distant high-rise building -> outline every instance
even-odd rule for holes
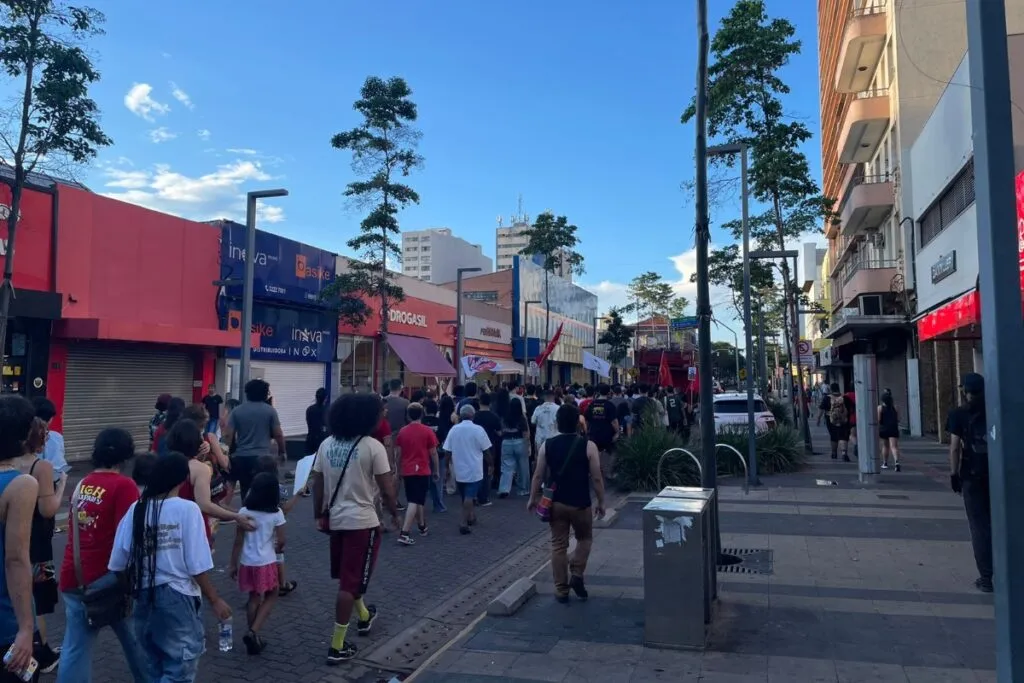
[[[481,273],[490,273],[493,269],[492,260],[483,254],[481,245],[470,243],[452,234],[449,228],[431,228],[426,230],[402,232],[402,271],[404,275],[435,283],[442,283],[456,280],[458,268],[477,267],[481,269]]]
[[[528,239],[523,233],[532,228],[527,215],[520,215],[512,217],[512,224],[508,226],[503,225],[503,219],[499,217],[499,224],[496,230],[496,271],[511,269],[513,265],[513,257],[517,255],[528,257],[539,265],[543,265],[544,258],[540,255],[526,254],[524,250],[527,245]],[[572,281],[572,272],[567,262],[563,258],[560,269],[555,273],[566,280]]]

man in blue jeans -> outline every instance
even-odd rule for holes
[[[476,524],[475,501],[481,486],[487,484],[484,480],[484,461],[491,449],[491,441],[483,427],[474,423],[475,410],[472,405],[465,404],[459,410],[460,422],[451,428],[443,446],[444,450],[451,453],[453,473],[462,502],[462,522],[459,533],[465,535],[470,533],[470,527]]]
[[[219,430],[219,423],[221,412],[221,408],[225,400],[217,393],[215,384],[209,384],[207,394],[202,401],[207,410],[208,416],[208,421],[203,432],[217,434]]]

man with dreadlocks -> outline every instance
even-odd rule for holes
[[[144,654],[147,680],[194,682],[198,667],[198,660],[204,649],[204,629],[200,614],[201,598],[206,597],[219,620],[224,621],[231,617],[231,609],[217,594],[209,574],[214,565],[201,512],[196,503],[178,497],[179,490],[189,477],[189,461],[181,453],[171,453],[155,462],[140,501],[132,505],[118,526],[109,565],[111,571],[127,573],[130,590],[135,599],[134,616],[137,639]]]

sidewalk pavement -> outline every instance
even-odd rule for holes
[[[736,482],[722,481],[720,504],[723,548],[767,551],[753,573],[719,570],[719,597],[705,652],[681,652],[643,648],[642,502],[627,502],[610,528],[597,530],[587,575],[589,602],[555,603],[547,565],[537,573],[538,594],[512,617],[484,617],[410,680],[416,683],[532,683],[539,680],[567,683],[644,683],[652,681],[702,681],[706,683],[926,683],[995,682],[993,596],[978,593],[973,585],[976,574],[962,501],[949,491],[943,469],[944,447],[921,440],[905,440],[902,473],[887,471],[872,486],[857,483],[856,465],[829,460],[824,429],[812,431],[818,453],[801,473],[764,477],[764,486],[745,495]],[[837,486],[820,486],[818,479],[835,481]]]

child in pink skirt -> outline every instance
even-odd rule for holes
[[[266,641],[258,634],[265,623],[278,596],[279,590],[277,555],[283,548],[285,541],[284,531],[285,517],[280,507],[280,489],[276,477],[268,473],[261,473],[254,478],[240,514],[253,519],[256,524],[256,530],[247,532],[237,527],[229,571],[232,578],[237,578],[240,590],[248,592],[247,619],[249,630],[243,639],[249,655],[258,655],[266,648]]]

